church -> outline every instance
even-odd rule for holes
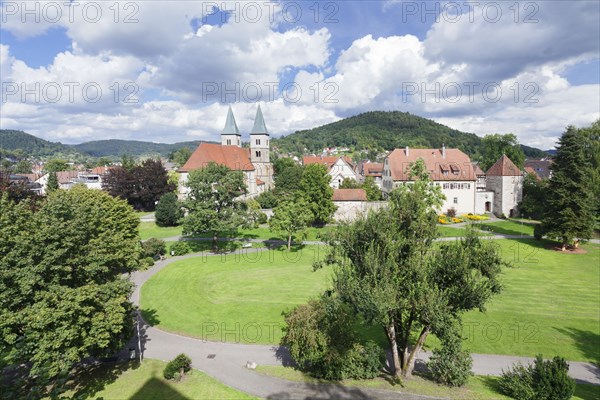
[[[212,162],[226,166],[233,170],[243,172],[248,192],[241,198],[248,200],[273,187],[273,168],[270,162],[270,138],[261,109],[259,104],[253,126],[250,132],[250,139],[249,148],[242,147],[242,136],[238,128],[231,106],[229,107],[224,128],[221,134],[221,144],[209,143],[201,143],[188,160],[179,170],[179,193],[181,198],[187,197],[188,189],[186,184],[190,171],[203,168]]]

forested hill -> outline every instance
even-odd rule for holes
[[[166,157],[172,152],[184,147],[188,147],[193,151],[201,141],[189,141],[171,144],[157,143],[140,141],[109,139],[111,140],[92,141],[74,145],[67,145],[48,141],[37,137],[22,131],[12,130],[0,130],[0,149],[11,151],[21,150],[26,155],[40,157],[69,157],[73,155],[97,157],[119,157],[123,155],[139,156],[157,154]]]
[[[75,150],[68,146],[60,143],[53,143],[24,132],[15,130],[0,130],[0,149],[9,150],[9,151],[22,150],[27,154],[37,156],[50,156],[61,153],[62,154],[66,154],[75,153]]]
[[[109,139],[111,140],[92,141],[79,144],[73,146],[78,152],[96,157],[117,156],[125,155],[139,156],[149,154],[159,154],[166,157],[172,152],[184,147],[188,147],[193,150],[199,145],[200,141],[194,141],[182,142],[171,144],[157,143],[140,141]]]
[[[462,132],[448,127],[431,120],[404,112],[395,111],[389,112],[375,111],[364,113],[313,129],[300,131],[275,140],[273,144],[278,147],[281,151],[293,153],[302,153],[306,147],[310,153],[321,152],[324,147],[347,147],[359,150],[370,148],[389,150],[406,146],[413,147],[438,148],[444,145],[449,148],[458,148],[472,156],[480,154],[481,138],[474,134]],[[527,157],[544,157],[548,154],[532,147],[522,146]]]

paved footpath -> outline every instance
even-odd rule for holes
[[[291,361],[289,354],[285,348],[279,346],[255,345],[204,341],[167,332],[150,326],[139,316],[142,353],[144,357],[169,361],[182,352],[192,357],[193,367],[202,371],[229,386],[252,395],[272,400],[311,399],[397,399],[414,400],[435,399],[431,397],[374,389],[349,387],[333,384],[318,384],[293,382],[260,374],[245,367],[248,360],[259,365],[290,365]],[[478,375],[499,375],[515,362],[530,363],[532,358],[499,355],[473,354],[473,372]],[[137,285],[131,300],[139,306],[140,287],[152,276],[173,262],[199,256],[199,254],[190,254],[185,256],[171,258],[159,262],[153,267],[145,271],[139,271],[132,274],[130,279]],[[580,362],[570,362],[569,375],[581,382],[600,385],[600,369],[592,364]],[[416,363],[428,361],[430,354],[426,352],[421,352]],[[263,251],[266,249],[255,248],[240,250],[246,253]],[[204,253],[203,256],[221,256]]]

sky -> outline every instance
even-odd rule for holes
[[[260,103],[269,132],[275,137],[333,122],[359,113],[376,110],[409,112],[479,136],[495,133],[515,133],[522,144],[551,150],[567,125],[586,126],[600,118],[600,2],[596,1],[319,1],[49,1],[0,1],[0,128],[22,130],[48,140],[73,143],[114,138],[172,143],[190,140],[217,140],[226,120],[227,106],[231,105],[245,141]]]

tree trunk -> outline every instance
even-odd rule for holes
[[[213,252],[217,253],[216,252],[218,251],[218,237],[217,233],[213,233],[212,244]]]
[[[402,369],[398,352],[396,337],[395,325],[391,324],[387,327],[385,327],[386,334],[391,347],[393,359],[394,376],[399,379]]]
[[[427,336],[430,332],[429,326],[425,326],[422,331],[415,345],[408,358],[405,362],[402,372],[402,376],[409,379],[412,375],[416,359],[417,354],[419,353],[423,346]]]
[[[288,253],[291,249],[291,247],[292,235],[288,235],[288,238],[287,247]]]
[[[573,248],[576,249],[579,247],[580,241],[577,239],[575,239],[573,243]]]
[[[563,239],[561,247],[561,251],[565,251],[567,247],[568,243],[565,239],[564,241]]]

